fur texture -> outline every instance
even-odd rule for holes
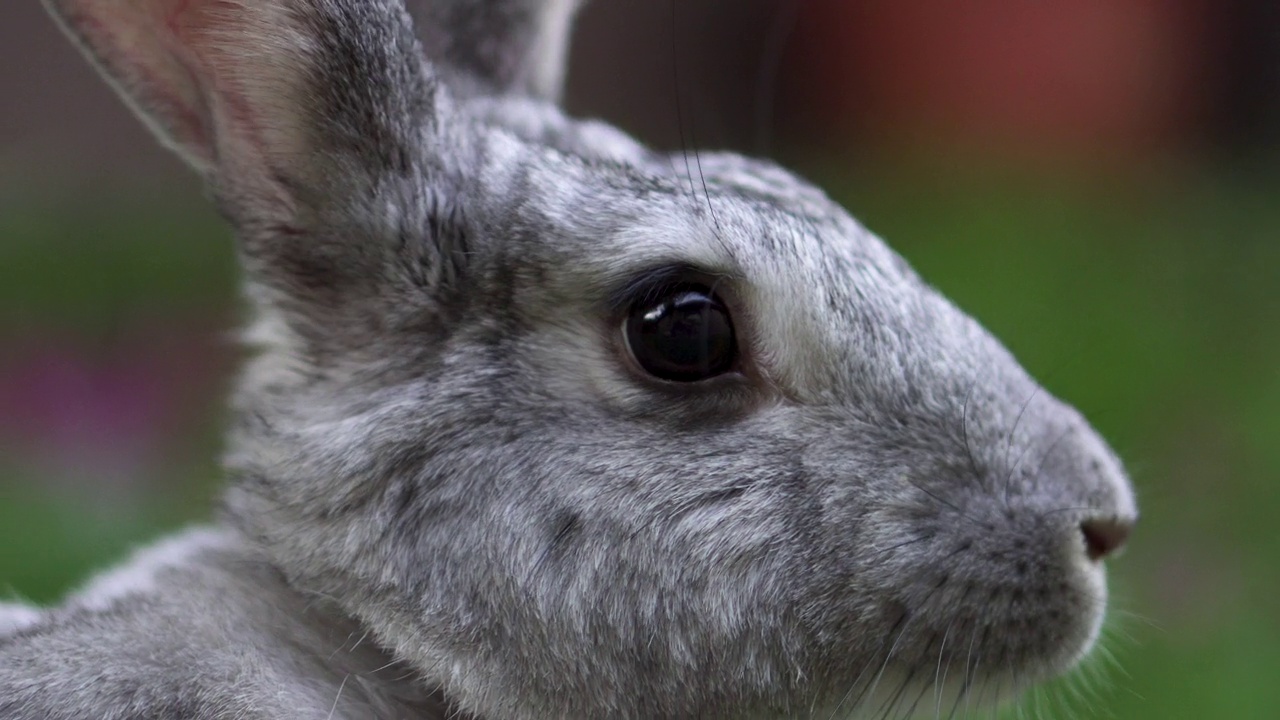
[[[1071,667],[1094,643],[1106,605],[1102,557],[1119,545],[1137,511],[1119,461],[1079,414],[1040,388],[997,341],[923,282],[899,257],[811,186],[768,163],[724,154],[703,154],[699,168],[650,151],[607,125],[567,119],[556,106],[573,0],[434,0],[421,14],[425,51],[400,0],[46,0],[55,16],[138,112],[202,174],[236,233],[256,318],[247,336],[257,350],[234,395],[225,508],[218,525],[162,542],[48,611],[0,606],[0,718],[57,718],[610,718],[944,716],[959,702],[991,702]],[[737,372],[681,386],[646,377],[628,360],[620,329],[628,307],[655,277],[707,277],[732,310],[743,358]]]

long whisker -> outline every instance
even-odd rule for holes
[[[717,238],[721,237],[722,230],[711,199],[703,169],[696,136],[696,124],[691,117],[689,128],[690,140],[693,147],[693,153],[705,201],[710,215],[711,215]]]
[[[969,388],[966,392],[962,405],[962,414],[961,423],[962,437],[969,467],[974,481],[981,490],[982,486],[982,477],[973,453],[968,431],[967,412],[973,393],[977,386],[976,380],[970,382]]]
[[[1008,506],[1009,492],[1013,479],[1013,474],[1010,468],[1009,457],[1016,438],[1017,431],[1026,411],[1044,387],[1037,384],[1022,405],[1008,434],[1003,462],[1003,469],[1005,476],[1003,482],[1004,486],[1002,494],[1004,499],[1004,506]]]
[[[955,621],[954,618],[948,625],[944,632],[939,651],[937,665],[935,672],[934,684],[935,696],[935,719],[941,717],[942,696],[947,674],[951,664],[944,661],[946,646]]]
[[[683,114],[681,86],[680,82],[679,69],[680,62],[679,57],[678,20],[676,0],[671,0],[670,6],[672,27],[671,32],[671,47],[674,96],[681,150],[685,166],[685,176],[689,184],[690,197],[694,199],[696,206],[696,191],[693,181],[693,176],[685,134],[686,130]]]
[[[903,611],[898,620],[885,636],[881,649],[890,644],[889,638],[893,636],[892,646],[896,648],[897,644],[905,633],[910,623],[911,616],[909,612]],[[841,709],[850,698],[873,663],[868,661],[852,682],[847,690],[833,709],[828,720],[833,720],[839,713]],[[854,699],[852,707],[856,708],[860,703],[865,692],[865,688]]]
[[[693,165],[697,168],[698,176],[705,202],[715,230],[714,236],[728,257],[733,255],[732,247],[724,240],[722,228],[712,202],[702,165],[696,134],[696,124],[691,114],[687,127],[685,122],[679,69],[680,63],[678,14],[676,0],[671,0],[672,44],[672,64],[674,95],[681,146],[690,193],[696,208],[697,202],[697,188],[694,182]],[[692,166],[688,157],[692,148],[694,162]],[[686,142],[686,130],[689,134]]]
[[[913,667],[902,679],[899,683],[898,687],[881,705],[882,710],[879,714],[880,720],[888,720],[901,703],[904,693],[910,686],[919,667]]]
[[[912,478],[906,477],[907,482],[913,486],[918,490],[940,504],[953,510],[961,516],[975,523],[980,523],[980,521],[970,515],[961,507],[929,490]]]
[[[977,630],[975,629],[971,634],[965,661],[964,679],[948,716],[948,720],[953,720],[962,703],[966,706],[965,715],[968,715],[968,700],[975,674],[971,672],[974,644],[977,639]]]
[[[1045,451],[1031,477],[1033,483],[1039,483],[1040,477],[1045,465],[1049,458],[1065,438],[1072,433],[1073,428],[1067,428],[1062,431]]]

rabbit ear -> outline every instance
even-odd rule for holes
[[[436,62],[481,83],[483,92],[522,95],[553,101],[558,99],[561,91],[573,16],[584,0],[427,0],[422,12],[426,20],[422,25],[429,53]]]
[[[138,114],[212,184],[220,202],[239,221],[286,221],[310,200],[323,200],[330,178],[359,181],[351,176],[404,167],[411,150],[421,146],[421,128],[430,121],[435,105],[434,85],[401,0],[44,0],[49,9]]]

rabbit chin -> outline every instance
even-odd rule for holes
[[[845,660],[847,680],[829,679],[812,717],[853,718],[967,717],[974,712],[987,713],[1014,700],[1032,687],[1071,671],[1096,647],[1105,615],[1107,582],[1101,565],[1083,563],[1071,568],[1065,582],[1071,596],[1081,599],[1031,618],[1011,610],[993,613],[978,606],[953,607],[924,605],[896,610],[898,619],[892,632],[884,636],[880,651]]]
[[[1043,682],[1064,674],[1075,668],[1096,645],[1104,614],[1099,611],[1090,613],[1088,633],[1075,643],[1065,643],[1049,656],[1039,661],[1025,660],[1020,664],[993,667],[981,648],[967,644],[968,638],[950,638],[957,648],[938,648],[933,658],[925,657],[914,663],[882,661],[878,666],[873,662],[863,676],[852,681],[847,689],[833,694],[834,700],[816,708],[806,716],[835,719],[882,718],[961,718],[994,713],[997,709],[1016,703],[1025,692]]]

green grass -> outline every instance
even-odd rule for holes
[[[0,331],[52,325],[90,334],[158,314],[177,316],[231,301],[235,264],[229,232],[202,202],[147,202],[141,198],[66,206],[57,203],[42,206],[0,198]]]

